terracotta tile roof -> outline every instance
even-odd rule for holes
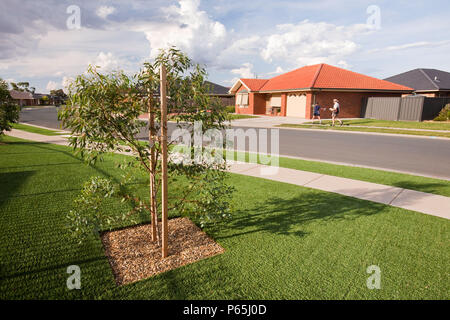
[[[324,64],[317,79],[314,84],[314,88],[328,88],[363,89],[390,90],[403,90],[410,91],[414,89],[401,85],[354,72],[340,68]]]
[[[266,84],[268,80],[266,79],[239,79],[252,91],[258,91]]]
[[[253,79],[242,79],[246,84],[252,81],[257,81],[251,91],[268,91],[300,89],[311,88],[338,89],[356,89],[377,90],[412,91],[413,89],[405,86],[393,83],[368,76],[326,64],[318,64],[316,65],[306,66],[267,80]],[[262,86],[258,89],[256,84],[260,84],[265,81]]]
[[[311,88],[315,76],[319,69],[320,65],[314,65],[310,66],[306,66],[283,74],[270,79],[265,84],[261,89],[261,91],[272,90],[284,90],[306,88]]]

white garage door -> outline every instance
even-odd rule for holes
[[[305,118],[306,114],[306,95],[304,94],[288,94],[287,99],[287,106],[286,115],[289,116],[296,117]]]

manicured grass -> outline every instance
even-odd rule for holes
[[[30,142],[6,136],[0,148],[0,259],[0,299],[50,298],[54,299],[449,299],[449,221],[440,218],[338,195],[271,181],[232,174],[230,181],[237,189],[233,200],[236,210],[233,219],[209,227],[204,230],[225,248],[226,253],[129,285],[117,287],[99,238],[95,236],[82,245],[78,245],[67,233],[65,216],[85,180],[94,175],[116,178],[120,175],[113,162],[125,158],[121,155],[109,156],[95,167],[87,166],[66,147]],[[70,264],[81,267],[81,290],[70,291],[66,288],[67,268]],[[368,290],[366,286],[367,266],[378,265],[381,269],[381,290]],[[123,204],[112,202],[107,207],[117,212],[127,209]],[[147,192],[144,179],[135,186],[139,192]],[[173,194],[182,185],[169,188]],[[146,215],[140,218],[141,222],[149,221]]]
[[[331,164],[322,162],[305,160],[283,157],[278,157],[280,167],[288,168],[347,178],[408,189],[450,197],[450,181],[400,173],[386,171],[359,167]],[[259,155],[256,160],[250,157],[249,153],[235,152],[235,160],[239,160],[238,155],[243,156],[246,162],[256,162],[262,164],[267,164],[267,162],[262,162]],[[277,160],[274,157],[273,161]]]
[[[258,116],[247,115],[241,114],[230,114],[228,115],[229,119],[230,120],[234,120],[245,119],[258,118]]]
[[[344,119],[344,126],[341,127],[337,126],[334,127],[322,125],[323,126],[317,125],[295,124],[281,124],[276,127],[286,127],[306,129],[331,130],[348,131],[371,132],[397,134],[413,135],[422,136],[439,137],[450,138],[450,131],[446,132],[433,131],[408,130],[396,129],[395,128],[389,129],[380,128],[364,127],[356,127],[346,126],[346,121],[349,121]]]
[[[11,126],[15,129],[26,131],[32,133],[40,134],[50,136],[61,135],[66,134],[59,131],[51,130],[37,127],[19,123],[16,123]]]
[[[30,108],[37,109],[42,108],[57,107],[53,105],[33,105],[31,106],[23,106],[22,109]]]
[[[437,122],[439,121],[431,122],[428,121],[424,122],[402,121],[375,120],[377,119],[357,119],[353,120],[344,120],[346,125],[363,126],[383,127],[396,128],[420,129],[437,130],[450,130],[450,122]],[[332,122],[329,120],[325,120],[321,122],[325,124],[329,124]],[[307,122],[307,124],[311,124],[313,122]],[[319,122],[316,119],[315,123]]]

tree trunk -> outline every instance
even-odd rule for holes
[[[167,162],[168,158],[167,141],[167,108],[166,85],[166,70],[163,64],[160,71],[160,84],[161,106],[161,146],[162,152],[161,156],[162,186],[162,204],[161,202],[162,212],[162,258],[168,257],[168,189]]]
[[[150,96],[148,105],[149,121],[149,143],[153,143],[150,152],[150,167],[151,171],[149,175],[150,186],[149,190],[150,196],[150,207],[152,234],[152,242],[159,241],[158,236],[157,221],[156,196],[156,192],[155,173],[156,167],[155,158],[156,160],[155,151],[155,145],[156,139],[154,132],[155,131],[154,114],[151,104],[151,98]]]

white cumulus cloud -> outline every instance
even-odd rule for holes
[[[57,84],[59,83],[53,81],[49,81],[47,84],[46,89],[47,91],[56,90],[61,88],[61,84]]]
[[[267,42],[264,48],[261,52],[261,56],[266,62],[281,61],[286,61],[292,65],[307,65],[324,62],[334,64],[346,65],[344,58],[353,53],[358,49],[357,43],[353,40],[356,36],[368,32],[367,26],[362,24],[361,25],[339,26],[324,22],[311,22],[305,20],[297,24],[288,24],[276,25],[277,32],[267,37]]]
[[[105,52],[100,52],[92,63],[93,65],[102,69],[102,71],[109,71],[116,70],[120,69],[120,63],[118,59],[110,52],[104,53]]]
[[[116,12],[117,11],[115,7],[109,6],[100,6],[96,11],[97,16],[101,17],[101,18],[105,19],[110,15]]]
[[[252,71],[253,65],[250,63],[245,63],[241,65],[243,66],[242,67],[234,69],[231,70],[231,73],[238,75],[239,75],[239,78],[252,78],[254,77],[254,73]]]
[[[227,30],[223,24],[210,18],[206,12],[199,10],[200,0],[181,0],[178,5],[174,5],[161,9],[165,15],[164,21],[142,22],[134,26],[134,30],[144,32],[151,47],[150,57],[153,58],[157,55],[160,48],[167,48],[171,46],[175,46],[188,53],[189,56],[198,62],[209,64],[214,64],[219,53],[228,45],[227,40]]]
[[[285,72],[283,68],[279,66],[278,66],[275,71],[267,73],[269,74],[267,75],[274,75],[281,74]]]

